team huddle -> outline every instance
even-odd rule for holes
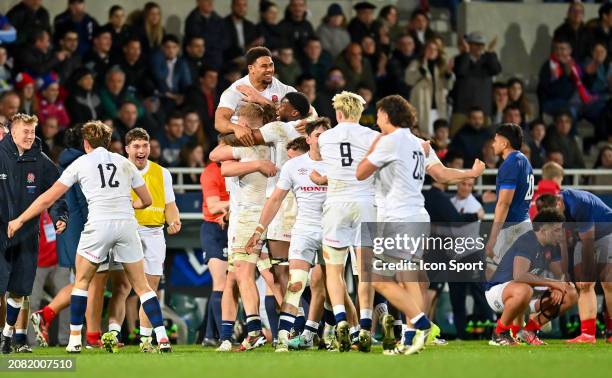
[[[330,350],[371,352],[374,331],[380,328],[384,355],[413,355],[428,346],[444,344],[438,326],[426,315],[427,275],[425,271],[389,269],[398,262],[420,261],[425,251],[393,249],[373,254],[373,237],[378,234],[391,236],[404,233],[428,235],[430,220],[421,191],[427,174],[438,183],[455,184],[481,176],[486,165],[477,158],[471,170],[446,168],[428,142],[412,134],[418,119],[413,106],[398,94],[385,97],[376,104],[379,132],[359,124],[365,102],[358,94],[343,91],[332,99],[338,125],[317,116],[305,95],[275,79],[271,53],[261,46],[247,52],[248,75],[234,83],[222,94],[214,125],[222,134],[218,145],[209,155],[217,175],[225,177],[208,202],[204,185],[206,225],[202,227],[203,248],[208,256],[221,313],[218,352],[233,351],[233,330],[241,300],[245,315],[247,333],[237,349],[244,352],[267,344],[260,309],[260,290],[256,278],[261,275],[266,285],[266,317],[276,352],[324,347]],[[132,129],[125,137],[129,160],[108,151],[112,130],[100,121],[90,121],[81,128],[85,154],[74,161],[45,193],[8,223],[7,238],[17,240],[21,228],[59,200],[77,183],[87,201],[89,213],[76,250],[75,279],[64,307],[70,306],[70,339],[66,351],[80,353],[90,285],[97,272],[107,271],[126,280],[140,298],[140,347],[142,352],[171,352],[156,291],[163,271],[165,248],[163,228],[166,223],[168,234],[179,233],[181,226],[169,172],[148,160],[148,135],[143,129]],[[523,142],[522,128],[514,124],[501,124],[495,131],[494,153],[504,159],[497,177],[495,218],[485,250],[490,274],[485,285],[487,302],[499,315],[491,345],[543,344],[536,331],[578,302],[584,326],[590,324],[596,310],[594,283],[570,284],[564,265],[564,254],[544,253],[565,246],[565,222],[577,222],[581,243],[576,245],[584,263],[595,261],[608,306],[612,306],[612,288],[609,284],[612,236],[612,210],[588,191],[565,190],[557,194],[538,197],[538,212],[532,223],[528,211],[535,192],[534,174],[527,158],[519,151]],[[33,288],[16,273],[25,267],[0,272],[0,294],[8,293],[5,325],[0,346],[3,353],[11,352],[11,339],[23,300]],[[118,300],[111,304],[108,332],[101,336],[102,347],[116,353],[123,319],[121,294]],[[48,323],[40,312],[31,317],[39,340],[46,343]],[[356,283],[356,301],[350,297],[344,277],[349,260]],[[35,120],[15,118],[10,133],[35,127]],[[574,342],[595,342],[595,331],[588,326]],[[227,260],[220,275],[212,271],[214,260]],[[300,316],[306,323],[297,327]]]

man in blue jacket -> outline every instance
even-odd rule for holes
[[[24,211],[38,196],[51,187],[59,175],[58,169],[48,157],[42,152],[40,139],[35,137],[35,131],[38,121],[37,117],[18,113],[11,118],[11,132],[0,143],[0,298],[7,292],[6,319],[0,342],[0,353],[7,354],[12,351],[12,338],[16,321],[25,297],[31,294],[37,266],[39,219],[35,218],[25,224],[10,242],[7,236],[8,221]],[[58,234],[64,231],[67,221],[67,210],[65,201],[60,200],[51,209],[50,214]]]

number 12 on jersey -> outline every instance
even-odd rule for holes
[[[106,168],[106,170],[111,172],[109,177],[108,180],[108,186],[112,188],[115,188],[119,186],[119,182],[117,180],[113,180],[116,173],[117,169],[116,165],[112,163],[107,163],[109,164],[105,164]],[[98,164],[98,169],[100,174],[101,184],[101,188],[105,188],[107,183],[104,173],[103,164]]]

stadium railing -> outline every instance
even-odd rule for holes
[[[197,184],[185,184],[184,175],[191,174],[201,174],[203,168],[194,168],[176,167],[174,168],[168,168],[174,177],[174,189],[177,196],[177,203],[181,211],[181,218],[184,220],[202,220],[202,213],[197,209],[201,209],[201,186]],[[568,184],[564,184],[564,188],[569,188],[585,190],[594,192],[601,197],[610,206],[612,206],[612,185],[593,185],[583,182],[587,179],[596,176],[612,176],[612,170],[600,169],[564,169],[565,175],[571,182]],[[495,191],[495,185],[487,185],[483,184],[483,178],[487,176],[497,176],[497,169],[487,169],[477,180],[474,187],[476,193],[481,194],[486,191]],[[485,209],[487,213],[485,219],[492,219],[491,203]],[[534,174],[536,177],[541,175],[541,169],[535,169]],[[182,195],[187,195],[186,200],[181,204],[180,200]],[[428,189],[429,185],[425,185],[423,189]],[[199,194],[199,204],[197,199]]]

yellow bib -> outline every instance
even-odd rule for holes
[[[143,176],[143,178],[152,198],[152,205],[144,209],[139,209],[135,210],[135,215],[139,225],[146,226],[163,226],[165,223],[165,198],[164,181],[162,167],[153,162],[149,161],[149,168]],[[132,189],[132,199],[136,201],[137,197]]]

